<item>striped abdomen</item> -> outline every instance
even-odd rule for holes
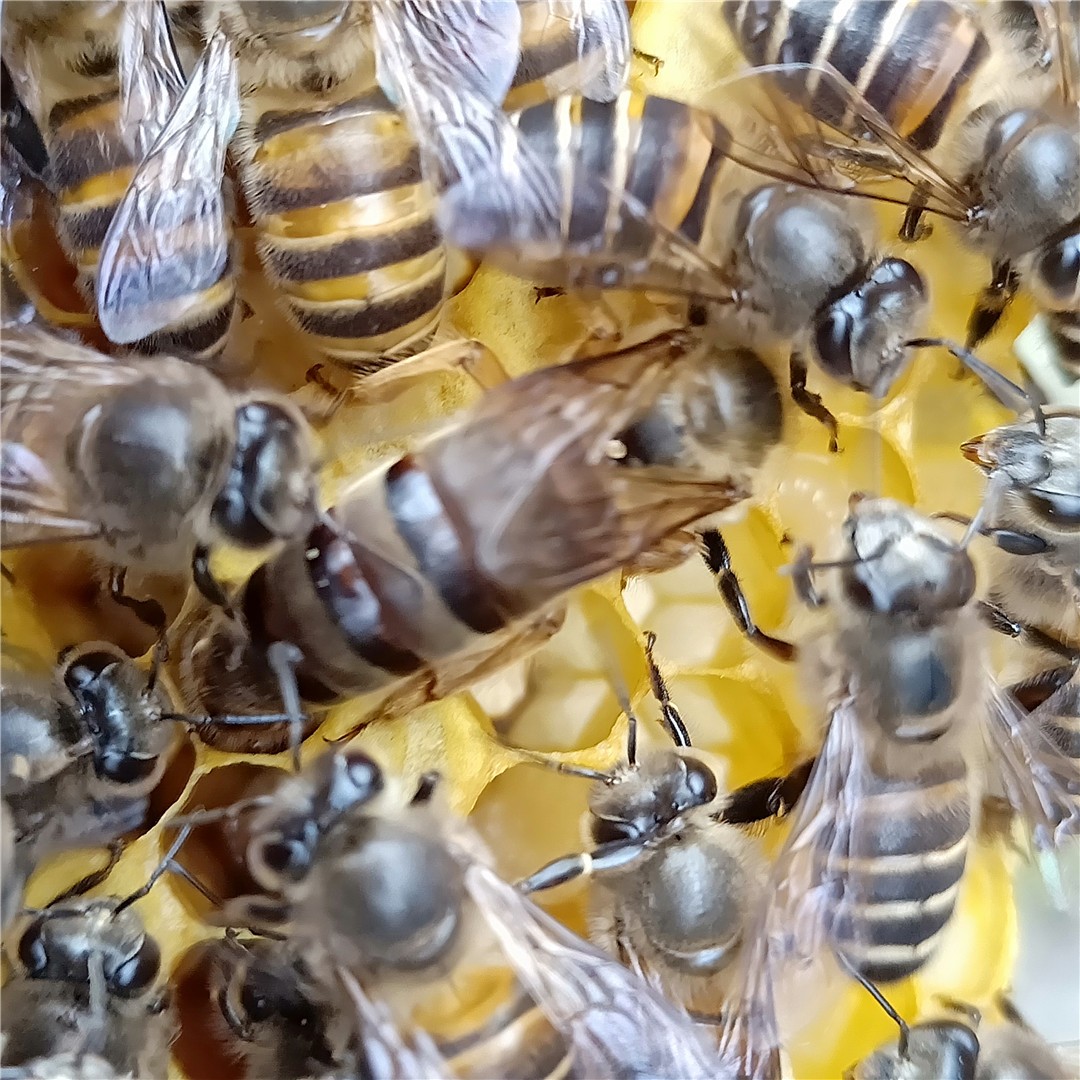
[[[51,161],[51,178],[56,190],[56,228],[71,260],[75,263],[84,292],[92,298],[101,248],[114,215],[134,173],[137,161],[121,132],[119,91],[114,87],[91,96],[59,102],[49,113],[46,135]],[[163,222],[167,215],[158,215],[154,229],[170,228],[172,235],[159,243],[177,268],[173,278],[191,301],[184,318],[135,346],[150,351],[169,351],[204,359],[217,355],[224,346],[235,307],[235,282],[231,264],[218,279],[191,288],[194,269],[203,259],[198,243],[199,233],[184,222]],[[183,272],[184,263],[192,272]]]
[[[712,115],[673,100],[626,91],[608,104],[570,95],[515,113],[512,118],[532,159],[550,167],[560,209],[559,235],[536,234],[537,246],[517,249],[511,238],[494,238],[497,249],[505,241],[505,256],[515,262],[515,272],[554,286],[650,286],[709,295],[716,282],[696,279],[682,259],[672,264],[664,231],[677,232],[688,244],[708,249],[713,238],[706,224],[725,174],[726,153],[731,141],[729,131]]]
[[[915,782],[877,779],[861,799],[844,845],[833,841],[825,881],[836,890],[837,901],[832,916],[832,940],[838,952],[872,982],[887,982],[903,978],[918,970],[931,955],[953,911],[965,865],[971,821],[971,799],[966,764],[960,756],[925,769]]]
[[[259,238],[260,254],[267,277],[277,286],[286,313],[324,355],[364,371],[382,366],[376,358],[393,351],[415,351],[433,331],[447,291],[447,257],[437,225],[433,192],[422,176],[418,148],[401,117],[377,91],[332,107],[263,112],[243,138],[246,148],[244,180]]]
[[[245,590],[244,609],[256,640],[291,640],[301,647],[304,658],[297,671],[302,695],[313,704],[327,704],[379,689],[454,654],[464,653],[486,636],[508,626],[514,613],[478,570],[469,538],[460,532],[426,471],[407,457],[333,511],[343,529],[317,524],[304,543],[291,545],[254,575]]]
[[[726,18],[745,57],[755,66],[789,63],[827,65],[838,71],[910,144],[924,151],[938,144],[953,107],[974,74],[989,57],[990,49],[973,11],[951,0],[730,0],[723,5]],[[850,129],[853,117],[811,73],[808,79],[784,79],[784,91],[819,118],[839,128]]]
[[[435,1039],[438,1050],[449,1066],[450,1075],[465,1080],[484,1080],[491,1077],[512,1077],[516,1080],[561,1080],[572,1075],[573,1052],[525,990],[515,981],[509,998],[496,1006],[480,1026],[460,1035]]]

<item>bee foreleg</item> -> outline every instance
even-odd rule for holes
[[[992,280],[981,292],[969,319],[965,344],[968,349],[973,349],[983,341],[994,329],[1017,291],[1019,284],[1019,278],[1009,262],[1003,261],[994,264]]]
[[[585,852],[556,859],[517,883],[517,888],[526,894],[542,891],[570,882],[584,876],[589,876],[625,866],[639,857],[645,850],[646,846],[639,837],[631,840],[620,840],[600,845],[591,852]]]
[[[126,575],[127,571],[125,567],[114,566],[110,571],[109,584],[109,593],[114,602],[130,610],[145,624],[154,630],[159,640],[164,637],[167,621],[164,610],[157,601],[150,599],[139,599],[127,595],[125,591]]]
[[[704,562],[715,577],[718,591],[741,633],[753,644],[775,658],[785,662],[792,662],[797,657],[797,647],[792,643],[774,637],[761,630],[754,620],[744,590],[732,567],[730,553],[721,535],[717,530],[707,529],[701,535]]]
[[[51,906],[84,894],[107,880],[125,850],[126,844],[122,839],[117,839],[110,842],[107,846],[109,857],[105,866],[85,876],[61,893],[50,902]]]
[[[916,242],[926,238],[931,234],[932,230],[931,226],[921,221],[927,207],[929,194],[925,186],[920,184],[914,190],[908,205],[899,234],[900,239],[906,242]]]
[[[801,410],[821,423],[830,432],[829,450],[834,453],[839,451],[837,438],[838,430],[837,421],[831,412],[824,406],[820,395],[809,391],[806,386],[808,371],[805,360],[797,353],[793,352],[789,361],[791,397]]]

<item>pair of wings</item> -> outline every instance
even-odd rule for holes
[[[793,817],[790,834],[772,870],[765,907],[740,958],[734,992],[723,1027],[722,1052],[743,1060],[742,1073],[753,1080],[773,1080],[768,1067],[781,1043],[775,991],[787,977],[822,969],[816,966],[828,950],[835,919],[848,891],[836,864],[846,865],[848,845],[859,820],[863,793],[876,786],[860,733],[860,722],[848,700],[833,710],[823,747]],[[1025,827],[1039,856],[1054,861],[1063,842],[1080,829],[1080,764],[1065,756],[1044,730],[1041,710],[1054,709],[1054,697],[1033,714],[1024,714],[1017,702],[987,674],[988,690],[982,722],[983,750],[973,768],[986,765],[990,790],[1000,791]]]

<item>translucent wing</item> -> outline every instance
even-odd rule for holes
[[[100,535],[100,524],[83,518],[72,505],[66,466],[67,436],[84,414],[109,388],[123,385],[145,374],[138,361],[128,362],[106,356],[66,336],[60,336],[34,324],[6,327],[0,345],[0,428],[3,442],[0,451],[0,534],[5,547],[57,540],[85,538]]]
[[[519,5],[511,0],[462,0],[449,4],[436,0],[408,0],[408,21],[425,37],[429,63],[437,60],[440,77],[449,80],[447,90],[467,91],[496,108],[505,98],[518,65],[522,20]],[[392,48],[385,51],[380,47],[378,55],[380,85],[396,105],[409,93],[400,80],[408,77]],[[376,26],[383,24],[382,34],[386,33],[386,11],[381,14],[376,6]]]
[[[872,782],[853,708],[847,700],[834,709],[823,746],[792,817],[791,830],[773,868],[765,891],[766,901],[741,952],[721,1036],[721,1052],[725,1059],[741,1061],[740,1074],[755,1080],[772,1080],[781,1045],[778,1017],[778,989],[801,971],[815,970],[832,939],[845,906],[858,901],[846,875],[847,861],[856,843],[860,804]]]
[[[184,90],[185,78],[170,31],[167,11],[162,0],[132,0],[124,5],[121,26],[119,60],[121,129],[139,160],[145,157],[160,134]]]
[[[541,591],[549,597],[621,566],[670,532],[745,496],[738,482],[722,477],[706,479],[677,469],[621,469],[607,455],[608,443],[662,395],[687,355],[691,336],[677,331],[614,354],[544,369],[491,390],[464,424],[417,454],[445,497],[453,494],[476,539],[476,556],[482,571],[506,587]]]
[[[394,3],[388,1],[376,7],[376,27],[382,61],[403,93],[400,103],[419,139],[426,173],[440,191],[439,222],[448,240],[457,247],[482,253],[511,271],[521,273],[522,258],[559,260],[570,193],[583,218],[602,222],[613,197],[618,202],[619,229],[637,229],[645,239],[646,253],[629,271],[605,249],[606,230],[600,229],[600,250],[581,253],[582,271],[576,286],[655,288],[732,302],[733,288],[724,270],[625,191],[615,192],[598,169],[578,169],[571,192],[564,191],[566,176],[560,162],[535,145],[531,133],[479,95],[457,87],[441,53],[433,47],[425,23],[412,2]]]
[[[1069,711],[1075,711],[1075,688],[1070,681],[1030,714],[1025,714],[1015,699],[990,677],[989,713],[985,727],[990,773],[997,778],[1008,802],[1029,829],[1034,847],[1041,856],[1052,858],[1066,837],[1075,836],[1080,830],[1080,760],[1066,755],[1051,735],[1054,718],[1066,718]]]
[[[181,319],[197,300],[199,293],[221,280],[230,256],[230,235],[223,181],[226,150],[237,122],[237,75],[230,45],[224,33],[213,35],[168,121],[137,171],[114,216],[101,250],[97,287],[98,316],[105,334],[116,343],[131,343],[150,336]]]
[[[574,935],[479,862],[474,862],[466,869],[466,886],[500,942],[508,961],[553,1025],[574,1047],[575,1069],[587,1076],[627,1076],[697,1078],[719,1080],[726,1075],[715,1053],[708,1048],[690,1018],[621,964]]]
[[[862,193],[881,200],[881,192],[861,185],[860,181],[901,180],[919,188],[929,211],[966,223],[979,209],[972,191],[941,171],[928,157],[905,140],[881,114],[840,73],[827,64],[782,64],[757,67],[747,77],[769,79],[787,98],[808,108],[795,150],[805,157],[820,159],[820,167],[852,177],[847,193]]]
[[[505,106],[514,109],[567,93],[579,93],[596,101],[610,101],[625,87],[631,56],[628,10],[623,0],[531,0],[522,4],[521,58]]]
[[[374,1080],[414,1080],[420,1076],[429,1080],[439,1080],[451,1077],[451,1070],[427,1034],[417,1030],[407,1040],[399,1030],[386,1006],[370,999],[352,973],[340,967],[337,973],[356,1011],[366,1068],[362,1074]]]

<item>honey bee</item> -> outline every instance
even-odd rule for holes
[[[738,1003],[724,1023],[723,1046],[744,1055],[749,1073],[756,1076],[779,1044],[775,1023],[774,986],[790,987],[796,967],[828,952],[860,981],[890,982],[918,971],[933,955],[951,918],[983,790],[998,790],[1031,831],[1035,846],[1049,856],[1076,827],[1076,766],[989,676],[975,590],[975,571],[966,548],[910,508],[892,500],[855,497],[843,529],[845,542],[837,560],[821,566],[838,570],[841,586],[831,605],[832,627],[803,658],[829,715],[824,741],[794,815],[790,836],[773,870],[759,924],[740,958]],[[809,603],[825,604],[812,582],[813,564],[801,562],[796,585]]]
[[[983,1028],[979,1011],[969,1006],[963,1006],[967,1019],[942,1018],[908,1026],[877,991],[870,989],[899,1026],[900,1034],[896,1042],[883,1046],[845,1072],[845,1080],[892,1080],[897,1077],[913,1080],[934,1080],[941,1077],[970,1077],[974,1080],[1033,1080],[1037,1077],[1066,1077],[1070,1067],[1050,1044],[1035,1032],[1006,998],[1000,996],[996,1003],[1002,1020]]]
[[[97,309],[103,329],[112,340],[148,351],[171,350],[208,362],[224,347],[236,304],[223,175],[229,116],[199,108],[198,86],[222,79],[220,49],[198,64],[187,90],[165,21],[164,6],[152,0],[90,5],[16,2],[4,6],[9,26],[4,56],[21,71],[50,157],[49,186],[54,196],[58,234],[79,274],[80,286]]]
[[[934,211],[958,223],[961,240],[992,260],[992,279],[976,303],[967,326],[969,349],[992,332],[1022,279],[1051,319],[1063,345],[1076,351],[1080,277],[1080,123],[1077,76],[1076,15],[1069,4],[1036,4],[1040,17],[1053,27],[1057,76],[1051,89],[1032,67],[1023,47],[992,31],[990,22],[967,4],[913,0],[889,4],[819,4],[790,0],[767,7],[743,1],[724,4],[724,12],[746,57],[754,64],[772,65],[778,85],[851,142],[823,140],[824,152],[844,157],[871,174],[903,177],[914,187],[901,235],[914,240],[923,211]],[[981,96],[971,89],[977,75],[983,84]]]
[[[315,483],[312,438],[303,418],[288,399],[270,394],[234,395],[209,371],[172,357],[113,359],[81,344],[29,325],[6,331],[0,353],[3,388],[0,408],[3,424],[0,525],[4,548],[58,541],[89,541],[109,563],[168,572],[190,563],[198,588],[216,603],[226,602],[208,567],[209,546],[220,541],[254,549],[303,533],[314,516]],[[123,595],[123,575],[113,572],[113,594]]]
[[[397,1030],[386,1008],[362,994],[330,996],[324,981],[315,977],[298,947],[265,939],[225,936],[214,951],[216,981],[212,994],[224,1025],[245,1061],[245,1074],[253,1079],[270,1076],[298,1080],[364,1075],[376,1080],[409,1080],[421,1076],[448,1076],[447,1066],[428,1039],[421,1032],[408,1041]]]
[[[7,1068],[27,1070],[23,1075],[78,1075],[58,1071],[70,1061],[86,1068],[88,1076],[165,1076],[175,1026],[167,988],[161,975],[161,948],[131,905],[146,894],[167,867],[177,843],[146,885],[126,898],[79,899],[28,914],[10,959],[15,972],[0,992],[4,1029],[0,1061]],[[95,1059],[104,1062],[113,1073],[88,1073]]]
[[[553,921],[493,872],[476,836],[437,803],[435,777],[426,775],[411,798],[385,783],[380,770],[365,756],[351,752],[334,776],[360,768],[361,784],[349,784],[343,800],[315,796],[311,818],[297,817],[295,803],[262,805],[259,828],[252,828],[248,865],[268,893],[228,901],[217,918],[229,925],[285,926],[321,977],[344,974],[353,997],[374,995],[390,1010],[400,1031],[431,1028],[421,1020],[444,994],[460,995],[477,974],[506,971],[477,1026],[451,1036],[429,1031],[453,1076],[562,1076],[571,1067],[585,1075],[716,1076],[718,1067],[686,1017],[637,977]],[[392,898],[384,883],[395,881]]]
[[[662,989],[666,996],[684,1006],[698,1023],[719,1024],[725,992],[725,979],[762,900],[769,869],[756,840],[740,827],[783,815],[796,801],[810,769],[806,765],[785,776],[757,781],[728,794],[721,793],[716,772],[701,753],[692,749],[685,726],[653,658],[650,633],[646,653],[652,683],[673,747],[637,757],[637,722],[630,711],[626,765],[593,783],[585,828],[592,851],[555,860],[518,884],[527,895],[589,874],[596,880],[590,895],[590,938]]]
[[[387,62],[412,82],[402,104],[415,129],[443,167],[439,219],[450,242],[545,287],[591,291],[622,288],[653,289],[708,301],[719,311],[729,307],[736,339],[748,344],[783,343],[790,348],[791,390],[797,405],[829,427],[831,447],[836,447],[836,419],[806,386],[808,357],[828,376],[882,398],[909,361],[904,336],[921,324],[927,309],[925,284],[910,263],[874,251],[876,229],[869,211],[860,216],[828,183],[777,146],[774,154],[739,146],[731,129],[710,113],[673,100],[626,91],[607,103],[569,95],[504,117],[479,98],[416,75],[431,48],[407,19],[408,5],[394,4],[399,24],[386,38]]]
[[[561,622],[561,599],[571,589],[620,568],[682,528],[745,497],[750,479],[735,458],[725,463],[723,449],[722,382],[694,376],[690,355],[705,367],[716,360],[708,350],[694,351],[693,335],[677,331],[620,352],[545,369],[494,388],[468,418],[414,452],[359,480],[311,531],[254,572],[237,601],[251,634],[238,643],[235,628],[214,616],[192,618],[172,632],[183,700],[197,713],[240,713],[277,695],[278,680],[265,661],[262,642],[289,642],[300,651],[295,671],[301,698],[314,709],[377,690],[393,689],[394,712],[451,693],[546,640]],[[612,460],[608,451],[613,440],[653,413],[665,396],[684,394],[684,448],[703,447],[703,462],[691,467]]]
[[[26,872],[47,854],[75,846],[107,844],[144,824],[150,794],[162,778],[178,739],[172,703],[162,687],[115,646],[93,642],[68,651],[57,668],[54,687],[46,679],[16,670],[6,661],[0,690],[0,721],[5,812],[14,832],[14,856],[17,867]]]

